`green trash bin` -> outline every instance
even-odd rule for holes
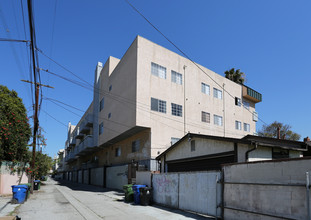
[[[26,200],[29,198],[30,194],[31,187],[31,183],[21,183],[18,185],[27,185],[28,187],[28,189],[26,195]]]
[[[133,202],[134,200],[134,193],[132,187],[134,185],[130,184],[128,185],[124,185],[123,188],[125,195],[125,202]]]

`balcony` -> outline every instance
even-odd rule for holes
[[[242,94],[243,98],[244,98],[248,99],[254,102],[255,103],[257,103],[262,101],[262,94],[261,94],[258,92],[244,85],[243,84],[242,90]]]
[[[77,139],[83,139],[84,135],[84,134],[80,132],[80,127],[78,127],[76,133],[78,134],[74,137]]]
[[[97,147],[94,146],[93,136],[89,135],[87,136],[86,136],[84,140],[79,144],[77,150],[77,154],[75,155],[80,156],[85,155],[90,152],[97,150]]]
[[[75,146],[76,144],[76,139],[71,137],[69,142],[69,146],[70,148]]]
[[[65,156],[65,161],[68,163],[73,161],[76,160],[76,147],[74,150],[70,151],[66,157]]]
[[[81,130],[80,129],[80,133],[86,134],[89,133],[91,128],[92,128],[93,124],[93,114],[89,113],[89,115],[88,113],[82,122],[80,126]]]

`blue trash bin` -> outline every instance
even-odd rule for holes
[[[26,185],[12,185],[13,198],[12,202],[14,203],[15,202],[20,204],[24,202],[25,201],[28,188],[28,186]]]
[[[134,196],[134,203],[136,204],[140,204],[140,191],[139,189],[143,187],[146,187],[146,185],[133,185],[132,188],[133,188]]]

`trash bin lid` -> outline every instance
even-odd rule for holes
[[[15,188],[23,188],[28,189],[28,186],[26,185],[13,185],[10,187]]]
[[[42,182],[39,180],[34,180],[34,182]]]

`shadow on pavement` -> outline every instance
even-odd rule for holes
[[[55,180],[57,183],[57,185],[65,186],[73,190],[78,191],[99,192],[110,192],[112,196],[113,194],[115,197],[115,201],[120,202],[124,202],[124,192],[120,190],[119,190],[104,188],[96,186],[77,183],[71,182],[64,180]],[[201,220],[211,219],[215,219],[215,218],[204,215],[199,214],[172,208],[163,206],[156,204],[152,204],[152,207],[155,208],[182,215],[189,218]],[[133,206],[139,206],[133,203],[126,203]]]

